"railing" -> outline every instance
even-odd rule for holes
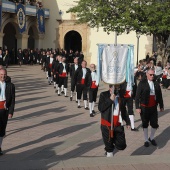
[[[2,12],[16,13],[16,3],[10,1],[4,0],[2,0]],[[25,7],[26,15],[31,16],[36,16],[37,12],[37,11],[39,8],[35,6],[29,5],[25,5]],[[50,14],[50,10],[45,8],[43,8],[45,12],[45,18],[49,18]]]

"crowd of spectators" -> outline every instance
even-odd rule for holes
[[[136,69],[135,70],[135,78],[137,81],[138,82],[145,76],[145,72],[150,68],[153,68],[155,71],[155,81],[158,81],[162,87],[168,90],[170,90],[170,55],[168,56],[167,61],[165,65],[163,65],[161,61],[158,61],[158,56],[156,52],[154,52],[151,56],[148,52],[145,59],[139,61],[139,63]]]

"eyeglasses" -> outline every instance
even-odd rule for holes
[[[156,74],[149,74],[150,76],[154,76]]]

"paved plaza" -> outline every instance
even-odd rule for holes
[[[149,169],[156,170],[170,170],[170,97],[170,91],[164,90],[163,91],[165,110],[163,113],[159,113],[159,122],[160,128],[157,130],[156,135],[157,147],[151,146],[148,148],[144,148],[143,133],[139,116],[140,115],[135,114],[135,125],[139,128],[139,132],[132,132],[126,129],[127,148],[123,151],[115,152],[114,158],[106,158],[104,155],[104,147],[100,130],[100,116],[99,111],[94,118],[91,118],[88,111],[83,108],[78,109],[75,100],[75,95],[71,103],[68,98],[61,96],[57,96],[52,85],[48,85],[46,77],[44,72],[40,70],[40,66],[12,66],[8,68],[8,73],[16,87],[16,105],[13,119],[9,120],[7,130],[6,136],[3,143],[4,156],[0,157],[0,170],[36,170],[44,169],[63,170],[125,170],[145,170]],[[101,83],[100,87],[100,91],[107,89],[106,85]],[[96,105],[96,111],[98,111]]]

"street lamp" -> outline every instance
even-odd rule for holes
[[[138,64],[139,52],[139,43],[140,33],[138,32],[136,32],[137,42],[137,58],[136,67]]]

